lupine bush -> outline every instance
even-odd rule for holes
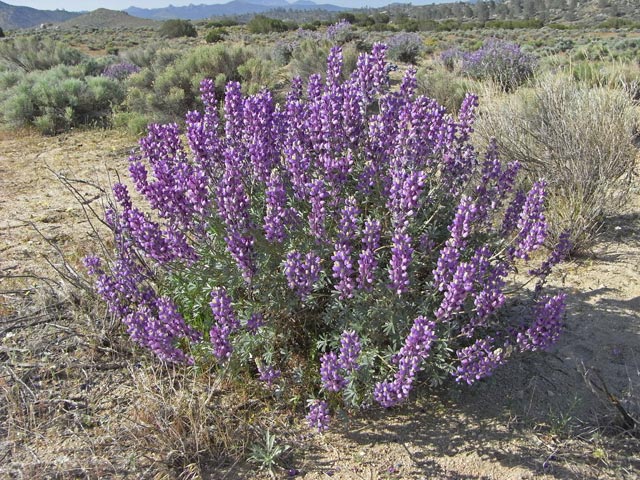
[[[416,33],[403,32],[390,37],[387,42],[389,59],[396,61],[413,64],[416,64],[419,56],[424,48],[422,37]]]
[[[457,61],[461,58],[462,54],[460,50],[456,48],[449,48],[449,49],[442,51],[439,56],[440,61],[446,69],[448,71],[452,73],[455,69]]]
[[[354,35],[353,30],[353,26],[348,20],[343,19],[333,24],[328,26],[325,35],[326,39],[336,43],[342,44],[354,39]]]
[[[492,38],[485,41],[482,47],[475,51],[463,54],[462,61],[462,72],[473,78],[480,80],[490,79],[500,86],[504,91],[511,91],[524,83],[534,74],[537,63],[535,57],[522,51],[520,45]]]
[[[138,73],[141,69],[137,65],[127,62],[121,62],[119,63],[115,63],[108,66],[103,70],[102,75],[108,78],[116,80],[123,80],[135,73]]]
[[[376,44],[370,54],[360,54],[355,71],[342,81],[342,50],[334,46],[328,56],[326,76],[311,75],[306,86],[296,78],[284,104],[276,104],[269,90],[243,97],[239,83],[227,83],[222,109],[218,105],[211,79],[200,84],[204,111],[189,111],[184,133],[175,124],[153,125],[130,159],[131,182],[150,205],[138,208],[125,184],[114,185],[115,202],[105,215],[116,240],[112,259],[89,257],[84,261],[110,311],[122,319],[132,339],[164,361],[208,366],[245,382],[249,374],[268,388],[290,393],[290,399],[308,396],[308,422],[320,431],[326,428],[333,411],[339,408],[357,408],[376,403],[388,408],[407,400],[419,377],[438,382],[449,376],[469,385],[487,376],[515,354],[549,348],[561,332],[565,295],[544,295],[544,279],[565,253],[561,248],[530,274],[538,285],[531,295],[531,312],[514,319],[502,313],[515,286],[506,287],[508,274],[544,243],[548,227],[544,212],[546,182],[540,180],[528,192],[515,189],[519,163],[502,164],[493,144],[483,156],[471,144],[477,97],[467,96],[456,119],[435,101],[415,94],[415,71],[409,68],[398,91],[390,91],[384,44]]]

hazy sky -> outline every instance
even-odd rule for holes
[[[133,5],[134,6],[144,8],[154,8],[165,7],[171,4],[175,6],[180,6],[192,4],[204,4],[226,3],[230,0],[1,0],[5,3],[16,5],[27,6],[43,10],[48,10],[63,9],[69,11],[76,11],[93,10],[99,8],[106,8],[116,10],[121,10]],[[392,3],[400,0],[315,0],[316,3],[328,3],[350,7],[358,7],[366,5],[374,7]],[[433,1],[426,0],[420,1],[412,0],[412,4],[432,3]],[[411,0],[406,0],[407,4]]]

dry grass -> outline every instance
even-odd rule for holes
[[[631,98],[621,90],[580,85],[561,75],[545,75],[530,89],[522,89],[511,95],[503,95],[496,92],[486,92],[481,103],[481,114],[477,127],[478,134],[486,141],[492,137],[496,137],[501,155],[505,160],[517,160],[521,162],[530,180],[545,178],[549,185],[549,203],[548,218],[552,225],[552,235],[555,239],[565,229],[571,229],[574,253],[586,251],[593,245],[605,219],[622,211],[628,202],[636,161],[637,149],[633,143],[638,130],[638,112]]]

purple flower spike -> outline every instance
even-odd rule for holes
[[[456,354],[460,362],[460,366],[456,370],[454,374],[457,382],[464,381],[470,385],[481,379],[491,375],[496,367],[504,363],[504,357],[501,349],[493,349],[494,339],[490,337],[483,339],[479,339],[472,345],[457,351]]]
[[[214,319],[214,323],[210,331],[210,338],[214,350],[214,354],[221,362],[229,359],[233,349],[229,339],[230,335],[236,331],[239,327],[239,323],[233,310],[231,303],[231,299],[224,288],[214,288],[211,293],[211,302],[210,304]]]
[[[326,390],[333,392],[337,392],[342,390],[346,386],[347,382],[345,378],[340,373],[340,364],[337,356],[333,351],[322,355],[321,362],[320,373],[323,386]]]
[[[326,401],[320,400],[316,400],[310,405],[309,412],[306,418],[310,427],[316,429],[320,432],[326,431],[329,427],[330,418],[328,405]]]

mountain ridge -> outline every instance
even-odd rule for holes
[[[318,4],[310,0],[300,2],[290,3],[283,0],[233,0],[227,3],[217,4],[203,4],[183,6],[175,6],[171,5],[167,7],[150,9],[135,7],[128,7],[124,11],[134,16],[156,20],[180,19],[189,20],[197,20],[220,16],[241,15],[255,13],[263,13],[278,8],[297,10],[321,10],[338,12],[349,9],[331,4]]]
[[[41,10],[30,7],[16,6],[5,3],[0,1],[0,27],[4,30],[11,30],[25,28],[29,28],[43,24],[54,23],[60,23],[81,15],[79,12],[69,12],[65,10]]]

